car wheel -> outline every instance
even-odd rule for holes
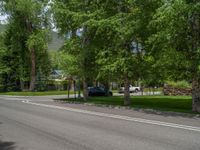
[[[113,96],[113,93],[111,92],[109,92],[109,96]]]
[[[140,91],[137,89],[135,89],[136,94],[138,92]]]

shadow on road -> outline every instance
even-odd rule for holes
[[[16,147],[14,142],[4,142],[0,140],[0,150],[14,150]]]

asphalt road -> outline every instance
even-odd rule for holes
[[[37,99],[30,101],[26,98],[13,98],[0,96],[0,150],[200,150],[200,122],[195,124],[195,127],[183,125],[178,125],[159,122],[146,120],[141,120],[138,118],[128,118],[120,116],[84,111],[75,110],[68,108],[57,107],[40,104]]]

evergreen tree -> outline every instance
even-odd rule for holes
[[[26,0],[4,0],[1,4],[3,10],[5,14],[8,14],[8,23],[7,38],[11,40],[7,40],[6,46],[14,53],[14,51],[18,54],[13,57],[19,60],[11,59],[15,64],[19,64],[19,66],[15,67],[17,71],[15,72],[16,80],[19,79],[21,84],[21,88],[23,89],[23,80],[30,80],[30,85],[29,89],[32,91],[35,90],[35,86],[37,69],[43,65],[44,67],[45,62],[48,63],[48,61],[45,61],[47,56],[47,47],[49,23],[48,22],[49,15],[48,14],[48,1],[44,0],[40,1]],[[47,66],[42,68],[48,68]],[[39,60],[43,59],[43,61]]]

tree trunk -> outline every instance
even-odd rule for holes
[[[200,112],[200,81],[197,79],[193,79],[192,86],[192,110],[196,112]]]
[[[193,111],[198,112],[200,112],[200,80],[198,76],[199,76],[198,72],[199,60],[199,55],[198,57],[197,53],[194,53],[193,58],[192,56],[193,66],[193,72],[192,89],[192,107]],[[198,52],[198,49],[200,45],[199,38],[200,29],[199,31],[200,26],[199,19],[199,12],[195,11],[196,12],[193,12],[191,21],[192,37],[192,51],[195,52]],[[191,1],[195,4],[199,1],[196,0]]]
[[[33,47],[31,50],[31,78],[29,90],[32,91],[36,90],[35,89],[36,74],[36,69],[35,54],[35,50]]]
[[[31,68],[30,81],[30,85],[29,89],[30,91],[34,91],[35,89],[36,74],[36,56],[34,47],[33,46],[30,50],[31,64]],[[33,31],[32,24],[28,18],[27,17],[26,22],[27,29],[30,35],[34,32]]]
[[[83,97],[85,101],[88,99],[88,87],[87,82],[84,78],[83,83]]]
[[[80,83],[80,79],[78,79],[78,99],[82,98],[81,97],[81,90]]]
[[[74,97],[76,100],[76,80],[73,81],[74,89]]]
[[[20,85],[21,91],[24,91],[24,81],[20,80]]]
[[[155,94],[155,88],[153,86],[152,90],[154,96]]]
[[[110,85],[109,81],[105,82],[104,81],[104,86],[106,94],[106,96],[110,96],[109,93],[110,89]]]
[[[144,93],[144,88],[145,87],[141,86],[141,93],[142,97]]]
[[[68,98],[69,100],[70,96],[70,90],[71,84],[71,80],[72,79],[68,80],[67,90]]]
[[[130,105],[131,104],[130,95],[130,83],[127,77],[126,77],[124,85],[125,90],[124,88],[124,105]]]

